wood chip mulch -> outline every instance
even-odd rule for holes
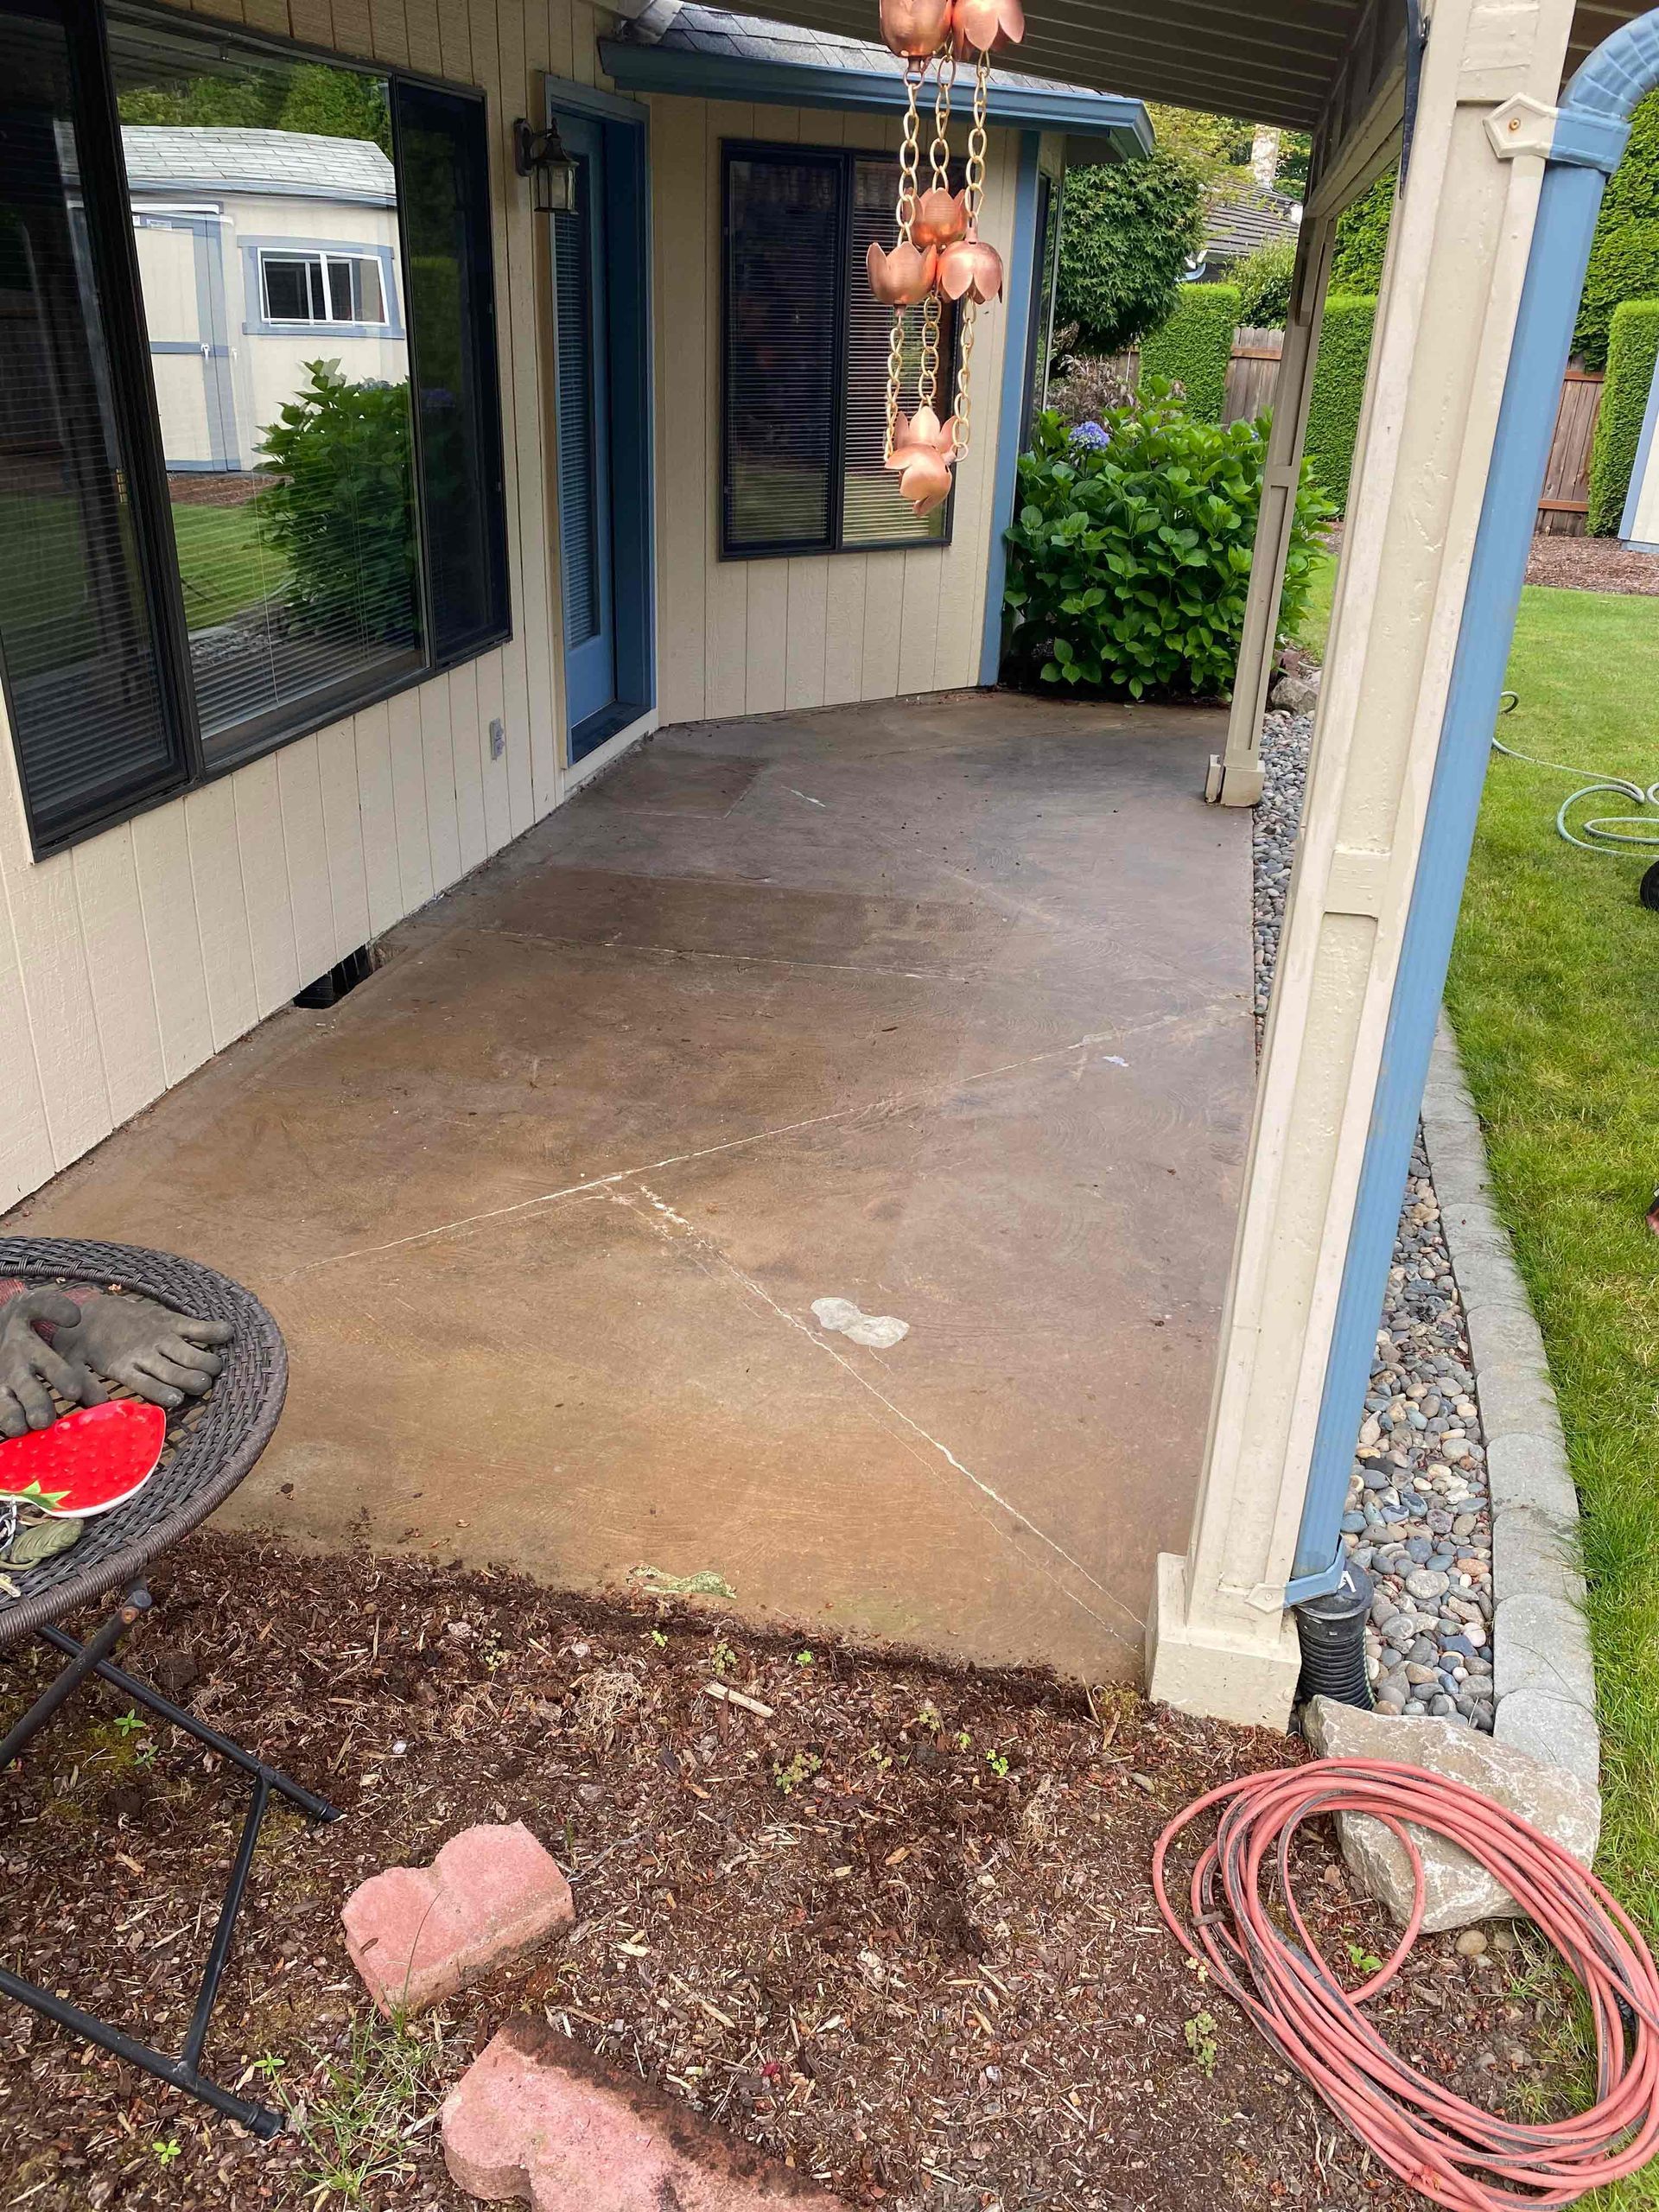
[[[131,1666],[346,1808],[346,1818],[318,1830],[285,1812],[270,1819],[207,2054],[220,2079],[287,2108],[294,2124],[269,2146],[16,2006],[0,2004],[0,2204],[48,2212],[363,2205],[390,2212],[459,2212],[434,2119],[442,2094],[505,2018],[528,2008],[864,2208],[1065,2212],[1065,2208],[1404,2207],[1414,2203],[1185,1963],[1159,1920],[1147,1876],[1153,1841],[1176,1809],[1217,1781],[1296,1756],[1283,1738],[1191,1721],[1116,1690],[1093,1696],[1038,1674],[986,1674],[744,1626],[731,1612],[639,1594],[583,1601],[505,1575],[354,1556],[317,1557],[206,1532],[156,1571],[156,1611],[128,1650]],[[183,2034],[245,1798],[242,1783],[168,1729],[140,1725],[103,1688],[69,1708],[1,1785],[5,1961],[175,2049]],[[579,1920],[568,1939],[478,1985],[403,2038],[374,2024],[340,1941],[340,1904],[359,1879],[389,1863],[423,1862],[464,1826],[523,1818],[571,1874]],[[1379,2023],[1427,2071],[1505,2109],[1557,2101],[1548,2008],[1512,1947],[1465,1959],[1445,1938],[1425,1941]],[[1335,1856],[1316,1840],[1303,1855],[1301,1889],[1335,1957],[1387,1945],[1375,1913],[1354,1903]],[[48,1662],[12,1651],[0,1671],[0,1719],[10,1719]],[[770,1709],[770,1717],[708,1693],[713,1684]]]
[[[1615,538],[1537,533],[1531,540],[1525,580],[1530,585],[1622,594],[1659,596],[1659,556],[1625,550]],[[1342,524],[1329,525],[1324,539],[1328,551],[1339,556],[1343,541]]]
[[[1535,585],[1631,595],[1659,595],[1659,556],[1624,550],[1615,538],[1537,534],[1531,543],[1525,582]]]

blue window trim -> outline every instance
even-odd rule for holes
[[[599,41],[601,65],[613,83],[628,90],[751,103],[893,114],[904,112],[905,92],[900,65],[863,70],[817,67],[693,50],[683,46],[645,43],[618,35]],[[1154,134],[1145,105],[1139,99],[1067,88],[992,83],[988,118],[993,128],[1063,131],[1068,137],[1069,162],[1141,161],[1154,150]]]
[[[1037,216],[1040,138],[1036,131],[1021,135],[1017,168],[1013,233],[1006,288],[1006,324],[1002,382],[1000,397],[991,537],[986,563],[986,594],[979,682],[986,686],[996,683],[1001,658],[1002,603],[1007,563],[1006,531],[1012,525],[1017,487],[1017,469],[1029,353],[1028,333],[1041,291],[1037,283]]]
[[[397,280],[397,248],[391,245],[332,238],[247,236],[238,239],[243,259],[245,289],[245,318],[241,328],[245,335],[379,339],[399,342],[406,337]],[[388,320],[383,323],[272,321],[264,315],[262,261],[266,252],[278,255],[327,254],[339,257],[372,259],[378,262]]]

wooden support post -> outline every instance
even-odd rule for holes
[[[1224,752],[1211,758],[1205,796],[1213,803],[1238,806],[1255,805],[1262,794],[1261,734],[1276,645],[1279,607],[1291,537],[1319,331],[1334,239],[1334,213],[1305,218],[1299,235],[1290,307],[1273,401],[1273,416],[1244,621]]]
[[[1151,1694],[1191,1710],[1270,1726],[1287,1720],[1297,1673],[1296,1642],[1285,1607],[1389,1014],[1416,878],[1470,569],[1542,182],[1542,151],[1501,160],[1486,124],[1512,98],[1554,103],[1573,19],[1573,0],[1439,0],[1423,56],[1415,132],[1379,305],[1297,865],[1280,948],[1199,1497],[1187,1553],[1160,1558],[1147,1633]]]

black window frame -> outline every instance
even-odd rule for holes
[[[725,563],[810,556],[837,557],[887,551],[944,551],[953,543],[956,484],[944,503],[943,526],[937,535],[845,541],[848,284],[857,277],[851,270],[855,164],[890,157],[897,177],[898,156],[878,147],[827,147],[787,142],[734,138],[721,141],[721,195],[720,489],[718,559]],[[836,288],[832,334],[836,373],[833,380],[831,450],[826,534],[820,538],[744,543],[731,535],[732,495],[730,393],[733,320],[730,311],[733,247],[730,172],[733,162],[759,157],[831,168],[838,173],[839,257],[843,279]],[[948,374],[954,380],[960,326],[952,340]]]
[[[239,48],[284,60],[310,61],[384,79],[388,86],[394,175],[399,175],[395,87],[400,83],[463,101],[477,108],[487,175],[492,143],[490,99],[484,88],[246,27],[124,0],[112,10],[101,0],[3,0],[3,13],[58,23],[70,52],[89,249],[98,280],[114,414],[125,445],[139,584],[155,631],[161,678],[161,715],[172,763],[166,772],[60,825],[43,825],[30,796],[16,734],[19,728],[14,690],[0,646],[0,683],[31,853],[37,862],[74,847],[371,707],[423,685],[513,638],[502,397],[499,296],[491,223],[479,227],[492,241],[477,323],[467,336],[486,369],[482,458],[488,477],[493,586],[499,593],[499,620],[472,632],[447,653],[434,649],[426,497],[410,302],[405,300],[404,327],[409,330],[412,492],[422,649],[421,666],[328,694],[273,726],[280,709],[257,721],[246,744],[228,747],[210,760],[204,749],[192,672],[178,560],[107,29],[111,16],[219,49]],[[397,211],[399,260],[407,272],[409,255],[401,181]]]

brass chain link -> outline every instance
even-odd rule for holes
[[[984,48],[976,56],[973,98],[973,120],[969,136],[964,193],[969,218],[968,237],[976,238],[977,219],[984,191],[987,148],[987,117],[991,54]],[[976,309],[971,298],[963,300],[961,333],[956,393],[954,447],[958,460],[965,456],[969,448],[971,420],[970,368],[976,329]]]
[[[950,152],[948,131],[950,117],[951,99],[957,65],[954,53],[948,50],[938,64],[935,91],[934,131],[929,150],[934,188],[949,193]]]
[[[911,66],[905,70],[906,108],[901,138],[897,217],[899,244],[910,245],[918,196],[919,159],[919,122],[917,96],[925,72]],[[901,304],[895,307],[889,336],[886,402],[886,460],[891,460],[897,440],[905,359],[906,308]]]
[[[922,312],[922,332],[918,385],[918,405],[934,409],[938,391],[941,304],[937,293],[931,293],[924,303]]]

